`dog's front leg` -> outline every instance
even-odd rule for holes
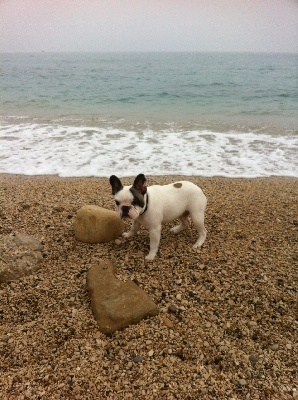
[[[140,228],[140,223],[138,221],[134,220],[132,223],[131,227],[129,231],[122,234],[123,237],[129,238],[133,236],[133,235],[137,233]]]
[[[145,260],[149,261],[153,261],[157,253],[159,245],[161,234],[161,225],[159,225],[159,226],[149,231],[150,241],[150,250],[149,254],[145,257]]]

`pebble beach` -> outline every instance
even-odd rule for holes
[[[80,207],[90,204],[114,210],[114,201],[108,179],[91,177],[75,178],[62,178],[54,175],[32,176],[0,174],[0,236],[27,233],[43,244],[43,259],[41,268],[34,274],[12,282],[0,284],[0,398],[5,400],[46,399],[120,399],[298,399],[297,346],[298,320],[297,293],[298,247],[297,178],[278,177],[245,179],[215,177],[147,176],[149,185],[170,183],[182,179],[190,180],[202,188],[208,199],[205,224],[208,234],[202,249],[198,253],[191,250],[197,236],[193,226],[177,235],[169,231],[174,224],[164,225],[158,254],[153,263],[143,261],[149,249],[149,236],[144,228],[132,239],[122,239],[104,244],[88,244],[77,241],[73,229],[73,221]],[[158,315],[110,335],[101,334],[92,313],[89,295],[86,289],[86,275],[89,268],[103,260],[112,260],[117,268],[117,278],[124,281],[132,280],[140,286],[157,305],[160,311]],[[131,184],[134,178],[122,178],[123,184]],[[128,230],[131,222],[125,221]]]

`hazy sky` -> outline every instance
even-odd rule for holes
[[[298,0],[0,0],[0,51],[5,52],[75,51],[245,51],[268,52],[298,52]]]

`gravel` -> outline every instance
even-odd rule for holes
[[[172,224],[164,226],[159,252],[154,262],[145,264],[144,257],[150,247],[148,233],[142,229],[139,235],[129,240],[119,239],[115,242],[93,245],[76,241],[73,230],[73,221],[78,209],[88,204],[114,209],[113,199],[108,179],[88,178],[61,178],[54,176],[23,176],[2,174],[0,178],[0,235],[27,233],[43,243],[43,266],[35,274],[0,286],[0,399],[226,399],[298,399],[297,364],[298,357],[297,342],[297,315],[298,217],[297,212],[298,180],[294,178],[275,178],[241,179],[188,177],[203,189],[208,199],[206,217],[207,239],[200,252],[196,253],[190,248],[197,238],[193,227],[174,236],[170,231]],[[99,332],[91,310],[89,297],[86,288],[86,273],[89,267],[98,263],[102,259],[111,259],[118,267],[117,278],[124,281],[131,279],[144,289],[160,309],[159,315],[108,336]],[[171,182],[182,177],[148,177],[150,184]],[[124,183],[129,184],[132,179],[123,179]]]

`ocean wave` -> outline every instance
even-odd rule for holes
[[[130,176],[139,173],[140,169],[151,175],[172,175],[227,176],[231,177],[298,176],[298,163],[297,159],[298,137],[293,134],[277,135],[261,132],[239,132],[235,131],[217,132],[202,129],[176,130],[171,126],[158,131],[147,128],[142,130],[122,129],[115,127],[72,126],[56,124],[22,123],[18,124],[2,124],[0,128],[0,173],[33,174],[57,174],[61,176],[107,176],[120,171],[122,175]]]

